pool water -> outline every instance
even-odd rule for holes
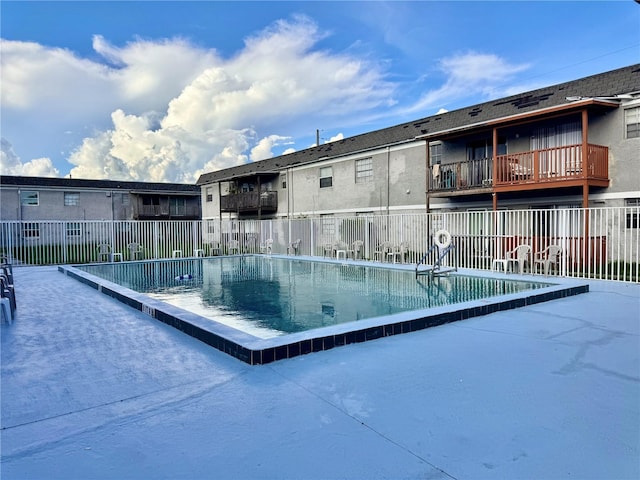
[[[336,263],[261,256],[234,256],[159,262],[130,262],[80,266],[76,268],[122,286],[261,338],[268,338],[405,312],[449,305],[548,287],[550,283],[452,274],[448,276],[432,278],[425,276],[416,277],[413,271],[363,265],[350,262]]]

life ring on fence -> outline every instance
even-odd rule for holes
[[[435,233],[434,238],[434,242],[441,250],[447,248],[451,243],[451,235],[448,231],[444,230],[440,230]],[[441,241],[441,237],[444,237],[444,241]]]

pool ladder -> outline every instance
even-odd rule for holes
[[[451,267],[446,267],[442,265],[442,261],[450,252],[456,248],[454,244],[450,244],[441,250],[437,245],[433,244],[416,265],[415,270],[416,279],[420,275],[429,275],[430,277],[444,275],[457,270],[457,260],[455,266]],[[432,265],[427,265],[424,261],[436,250],[439,252],[436,260]],[[420,270],[419,268],[422,263],[427,268]]]

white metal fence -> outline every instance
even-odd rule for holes
[[[491,269],[494,259],[504,258],[507,252],[521,244],[529,244],[528,271],[534,271],[536,261],[549,245],[558,245],[563,251],[552,273],[567,276],[640,282],[640,207],[619,208],[488,211],[476,211],[404,215],[372,215],[348,217],[330,216],[296,219],[250,220],[156,221],[79,221],[0,222],[0,250],[16,264],[32,265],[95,262],[105,258],[98,256],[100,244],[116,254],[114,260],[153,259],[185,256],[249,253],[274,253],[357,258],[368,260],[417,263],[433,243],[433,235],[440,230],[448,231],[456,248],[445,260],[448,264],[466,268]],[[143,254],[134,254],[135,247],[140,247]],[[427,264],[435,260],[427,257]]]

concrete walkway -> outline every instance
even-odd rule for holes
[[[53,267],[15,268],[19,312],[14,324],[1,326],[1,479],[15,479],[471,479],[636,479],[640,478],[640,285],[590,281],[590,293],[416,332],[348,346],[253,368],[57,272]]]

